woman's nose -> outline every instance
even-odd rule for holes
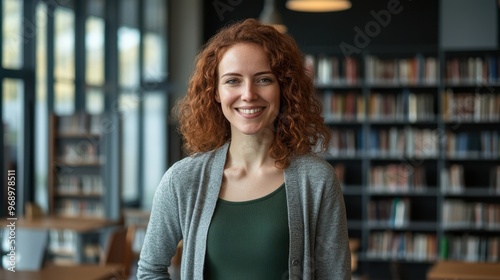
[[[254,83],[246,83],[246,84],[243,88],[242,96],[242,100],[247,101],[251,101],[256,100],[258,95],[257,94],[255,85],[252,84]]]

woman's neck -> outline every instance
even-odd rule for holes
[[[272,132],[268,133],[263,133],[256,135],[251,135],[233,134],[232,137],[229,149],[228,162],[232,167],[238,167],[247,170],[253,170],[264,167],[274,166],[274,160],[269,156],[269,152],[274,136]]]

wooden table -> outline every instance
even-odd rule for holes
[[[16,224],[17,227],[40,229],[63,230],[68,229],[80,233],[90,232],[96,230],[109,226],[115,225],[118,223],[115,221],[100,219],[88,219],[68,218],[48,217],[44,217],[39,219],[29,220],[22,218],[17,219]],[[8,221],[1,221],[0,224],[2,226],[8,225]]]
[[[82,263],[84,259],[83,236],[89,233],[95,232],[118,224],[117,221],[101,219],[93,219],[63,218],[47,216],[36,219],[32,219],[18,218],[15,222],[17,228],[45,229],[48,230],[70,230],[76,232],[76,250],[75,263]],[[4,220],[0,220],[0,225],[3,229],[11,221]]]
[[[427,280],[496,280],[500,280],[500,263],[477,263],[445,261],[441,261],[436,263],[427,273]]]
[[[122,265],[71,265],[65,266],[49,265],[51,264],[44,266],[40,271],[19,271],[13,272],[6,270],[0,270],[0,279],[5,280],[69,280],[67,279],[76,280],[104,280],[115,279],[120,280],[120,276],[122,272]]]

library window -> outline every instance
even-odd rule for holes
[[[3,90],[2,105],[2,116],[4,128],[4,136],[5,154],[8,156],[3,160],[7,161],[7,169],[17,169],[22,162],[23,146],[22,141],[24,132],[23,121],[23,112],[24,84],[22,80],[12,79],[3,79],[2,90]]]
[[[22,47],[24,40],[28,40],[31,38],[24,38],[31,35],[30,33],[24,34],[22,26],[23,5],[23,1],[13,0],[3,0],[3,12],[2,16],[3,24],[3,44],[2,63],[4,68],[15,69],[21,68],[23,60],[22,57]]]
[[[101,146],[99,150],[109,163],[101,165],[101,173],[116,174],[116,178],[107,175],[102,178],[117,198],[109,203],[114,212],[119,212],[119,205],[144,208],[150,207],[150,198],[166,168],[168,104],[167,77],[167,4],[162,0],[149,1],[127,0],[122,1],[82,0],[51,1],[47,0],[33,1],[1,0],[2,90],[2,133],[4,137],[3,145],[7,156],[3,170],[16,165],[18,176],[27,178],[33,182],[19,197],[19,204],[29,201],[37,202],[47,214],[54,212],[52,202],[52,190],[57,191],[62,182],[50,181],[51,172],[62,169],[57,160],[62,154],[51,154],[50,144],[59,141],[69,141],[54,128],[59,118],[84,115],[86,129],[90,129],[93,116],[104,116],[101,129],[80,136],[90,137]],[[27,102],[26,96],[34,96],[34,102]],[[24,134],[23,130],[33,130],[33,134]],[[109,120],[111,127],[104,127]],[[153,146],[158,148],[152,153]]]
[[[72,114],[75,110],[74,103],[75,95],[74,97],[75,61],[75,31],[74,12],[70,9],[60,7],[55,12],[55,48],[54,52],[55,66],[54,70],[55,82],[54,91],[55,89],[55,113],[61,115],[67,115]]]
[[[103,1],[99,0],[89,1],[88,8],[88,17],[85,24],[85,47],[86,69],[85,83],[86,93],[86,111],[92,114],[101,114],[105,111],[104,104],[104,97],[105,75],[104,71],[105,67],[105,37],[105,24],[103,16]]]
[[[139,181],[138,177],[139,163],[139,148],[137,136],[139,131],[138,110],[138,100],[137,95],[133,94],[121,93],[119,99],[119,109],[122,114],[122,131],[121,135],[122,139],[122,171],[128,170],[130,172],[122,172],[122,182],[123,190],[122,195],[125,201],[131,201],[139,196],[139,189],[135,187]]]

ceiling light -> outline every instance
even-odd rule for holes
[[[274,0],[266,0],[262,11],[259,17],[259,21],[265,24],[271,25],[276,28],[279,32],[284,33],[285,33],[287,29],[282,20],[281,16],[278,11]]]
[[[340,11],[348,9],[352,6],[350,0],[287,0],[286,7],[291,10],[297,11],[308,12],[325,12]]]

